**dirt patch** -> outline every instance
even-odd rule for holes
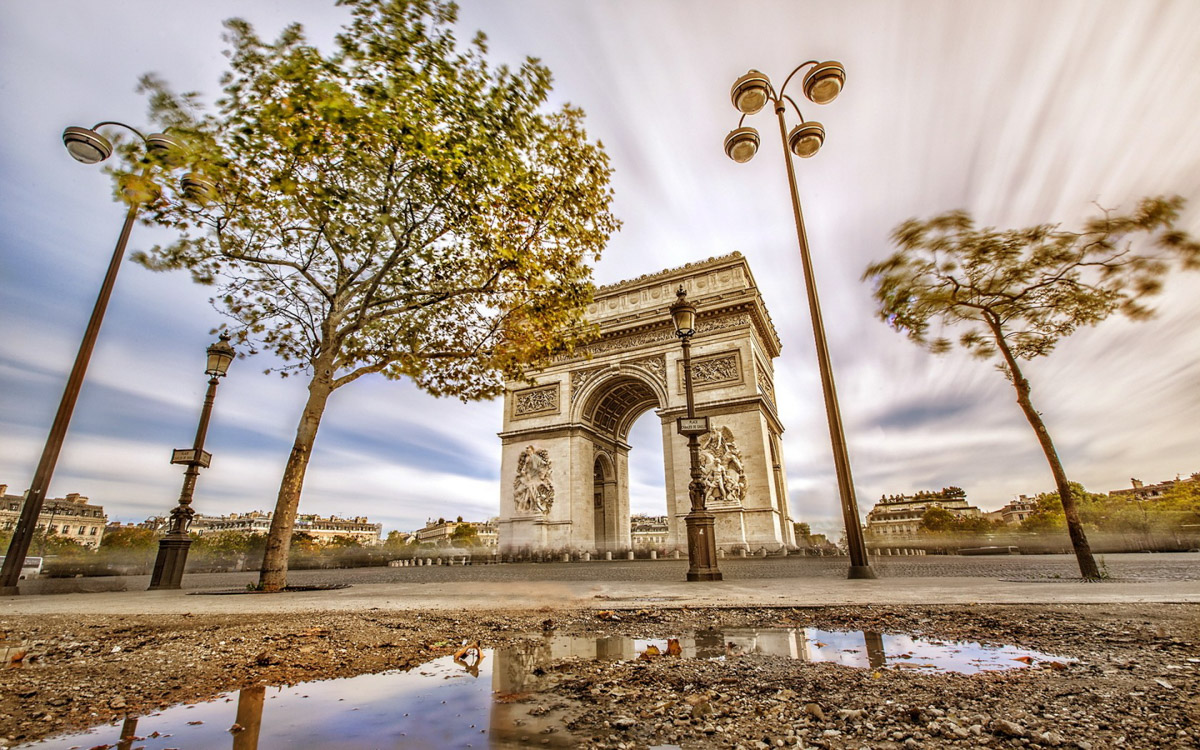
[[[1144,604],[1139,605],[865,607],[704,609],[497,611],[424,614],[386,611],[240,616],[6,616],[0,619],[0,645],[9,655],[24,651],[16,665],[0,669],[0,745],[17,744],[258,684],[280,685],[413,667],[459,650],[465,638],[489,649],[528,645],[555,634],[671,638],[732,628],[821,628],[909,634],[938,639],[1016,645],[1076,660],[1062,667],[970,675],[925,673],[888,667],[861,669],[735,651],[718,660],[667,656],[628,660],[559,659],[546,663],[539,695],[507,697],[536,717],[562,703],[564,730],[588,746],[640,748],[669,743],[687,747],[1011,747],[1150,748],[1193,747],[1200,743],[1200,605]]]

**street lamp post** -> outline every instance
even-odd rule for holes
[[[115,248],[35,473],[28,491],[0,573],[0,596],[17,595],[21,567],[29,548],[63,442],[81,387],[124,253],[131,230],[141,204],[156,201],[159,195],[150,182],[134,180],[126,184],[126,195],[129,205]],[[64,145],[72,157],[85,164],[94,164],[106,159],[114,152],[111,142],[96,130],[102,126],[112,125],[128,129],[141,139],[146,149],[147,162],[164,162],[181,148],[181,144],[169,135],[156,133],[146,136],[134,128],[119,122],[105,121],[90,128],[68,127],[63,134]]]
[[[186,465],[182,489],[177,506],[171,512],[168,533],[161,539],[148,590],[179,589],[191,543],[187,530],[195,513],[191,506],[194,489],[200,468],[209,468],[212,455],[204,450],[205,439],[219,378],[226,375],[228,367],[236,354],[229,342],[230,335],[223,331],[219,341],[208,347],[206,373],[210,378],[192,449],[178,449],[173,452],[171,463]]]
[[[819,122],[804,120],[795,101],[784,93],[788,84],[800,69],[812,66],[803,78],[802,89],[806,98],[817,104],[827,104],[837,97],[845,83],[845,70],[841,63],[809,61],[795,68],[777,92],[766,75],[754,69],[738,79],[732,87],[731,98],[734,105],[743,115],[738,127],[727,135],[724,145],[727,156],[741,164],[753,158],[761,141],[755,128],[741,126],[747,116],[757,113],[769,102],[773,105],[779,124],[803,271],[834,458],[840,498],[851,562],[848,577],[852,579],[868,579],[876,577],[867,557],[854,490],[848,454],[824,329],[798,191],[792,154],[807,159],[819,150],[825,138],[825,130]],[[790,102],[802,122],[788,131],[785,118],[786,102]]]
[[[690,350],[690,338],[695,334],[696,306],[687,301],[686,292],[682,284],[677,292],[677,301],[670,306],[670,313],[682,346],[687,416],[677,420],[677,432],[687,437],[690,460],[690,481],[688,486],[691,509],[685,518],[689,559],[688,581],[720,581],[723,577],[718,568],[714,530],[714,515],[706,509],[699,455],[699,437],[710,430],[708,417],[695,417]]]

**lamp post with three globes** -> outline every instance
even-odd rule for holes
[[[824,329],[798,191],[792,154],[806,159],[817,153],[825,139],[825,128],[817,121],[805,121],[796,102],[784,92],[795,75],[804,68],[809,68],[802,80],[802,90],[806,98],[816,104],[826,105],[837,97],[845,83],[845,69],[840,63],[832,61],[821,62],[813,60],[797,66],[777,91],[766,75],[756,70],[751,70],[736,80],[731,90],[731,102],[742,114],[738,127],[727,135],[724,142],[725,153],[735,162],[744,163],[753,158],[761,141],[755,128],[742,126],[746,117],[758,113],[770,102],[777,116],[782,142],[802,265],[833,452],[840,499],[851,563],[848,574],[851,579],[875,579],[874,570],[870,567],[857,508],[848,454]],[[785,114],[789,102],[795,110],[800,123],[788,131]]]

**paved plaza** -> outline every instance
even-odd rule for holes
[[[1103,565],[1112,579],[1096,583],[1080,582],[1073,555],[873,558],[879,579],[855,582],[844,579],[847,558],[732,559],[721,562],[726,581],[711,583],[686,583],[686,560],[446,566],[292,571],[288,582],[295,586],[349,585],[343,588],[269,595],[241,593],[258,578],[255,572],[186,575],[183,590],[147,592],[148,576],[22,582],[22,596],[0,600],[0,614],[175,614],[382,610],[424,610],[567,607],[588,607],[608,609],[702,606],[730,607],[777,606],[1068,603],[1200,602],[1200,553],[1103,555]]]

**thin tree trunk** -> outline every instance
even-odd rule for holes
[[[309,388],[309,395],[297,429],[296,438],[283,475],[266,543],[258,587],[264,591],[279,591],[285,587],[291,539],[306,472],[321,419],[329,397],[333,389],[328,367],[319,362]]]
[[[1031,389],[1001,332],[999,322],[989,319],[988,323],[1004,359],[1005,364],[1017,393],[1017,401],[1036,434],[1049,465],[1061,500],[1068,531],[1082,577],[1089,580],[1099,580],[1101,576],[1083,528],[1069,482],[1048,431],[1038,412],[1033,406],[1029,396]]]

